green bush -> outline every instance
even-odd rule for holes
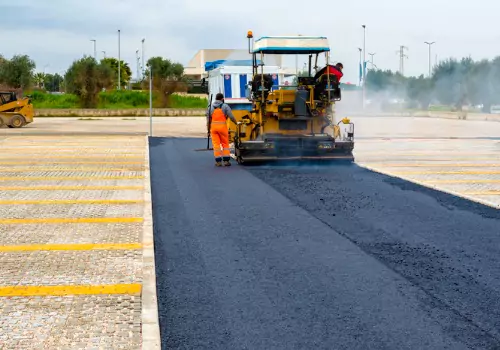
[[[113,90],[113,91],[99,92],[98,109],[124,109],[149,108],[149,91],[137,91],[125,90],[119,91]],[[75,109],[80,108],[78,96],[70,94],[51,94],[39,91],[34,91],[26,94],[31,95],[35,109]],[[207,108],[208,99],[190,96],[171,95],[172,108]],[[158,99],[158,95],[155,91],[153,95],[153,105]]]
[[[172,104],[172,108],[206,108],[208,104],[208,99],[191,96],[189,96],[171,95],[170,100]]]
[[[125,90],[118,91],[114,90],[116,91],[102,92],[99,95],[99,108],[110,109],[142,108],[146,108],[149,104],[149,94],[144,92]]]
[[[79,100],[76,95],[68,94],[63,94],[59,95],[53,94],[37,91],[32,92],[27,94],[27,95],[31,96],[32,101],[35,108],[48,109],[61,109],[78,108],[79,104]]]

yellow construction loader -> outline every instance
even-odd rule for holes
[[[0,91],[0,127],[6,125],[10,128],[19,128],[33,122],[34,118],[34,109],[30,98],[26,97],[18,99],[15,92]]]
[[[354,124],[347,118],[335,122],[334,104],[341,99],[339,76],[331,73],[336,67],[329,64],[329,56],[330,50],[327,38],[323,37],[294,36],[282,37],[263,37],[254,41],[252,31],[247,34],[249,51],[252,57],[252,80],[246,85],[246,98],[251,101],[251,110],[234,110],[233,113],[238,121],[237,125],[228,120],[231,141],[233,145],[232,155],[240,165],[254,161],[295,160],[311,159],[316,160],[336,160],[341,159],[353,161],[354,135]],[[298,77],[295,85],[280,84],[275,74],[264,74],[264,59],[266,54],[275,55],[307,55],[309,63],[307,75]],[[318,58],[321,53],[325,55],[325,66],[321,70],[318,66]],[[313,56],[315,58],[314,75],[312,64]]]

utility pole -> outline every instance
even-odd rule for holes
[[[120,35],[121,37],[121,30],[118,30],[118,90],[121,90],[121,51],[120,53],[121,49],[120,44],[121,44],[120,39],[121,41]]]
[[[409,49],[405,46],[401,45],[399,50],[396,52],[399,56],[400,60],[400,66],[399,70],[401,75],[404,76],[404,59],[409,57],[405,54],[404,50],[407,49]]]
[[[365,87],[366,75],[366,25],[362,25],[363,29],[363,63],[362,67],[363,75],[363,110],[365,107],[365,103],[366,91]]]
[[[97,60],[96,49],[96,41],[95,39],[91,39],[93,40],[89,40],[92,41],[94,44],[94,59]]]
[[[142,41],[142,69],[141,76],[143,79],[144,75],[145,64],[144,60],[145,56],[144,49],[145,38],[143,38]]]
[[[368,53],[371,57],[371,58],[370,62],[372,66],[374,66],[373,57],[376,53]]]
[[[429,49],[429,78],[430,78],[432,74],[431,71],[431,46],[436,42],[429,42],[425,41],[427,42],[423,42],[428,45]]]

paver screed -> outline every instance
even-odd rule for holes
[[[141,293],[143,289],[143,238],[145,215],[145,178],[149,178],[149,169],[146,136],[98,135],[94,136],[8,136],[1,139],[0,172],[0,340],[1,349],[140,349],[142,344],[141,325]]]

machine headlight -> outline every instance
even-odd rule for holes
[[[265,144],[265,148],[271,149],[274,148],[274,143],[270,142],[266,142]]]
[[[319,143],[318,144],[318,149],[333,149],[334,147],[334,146],[333,142],[321,142]]]

